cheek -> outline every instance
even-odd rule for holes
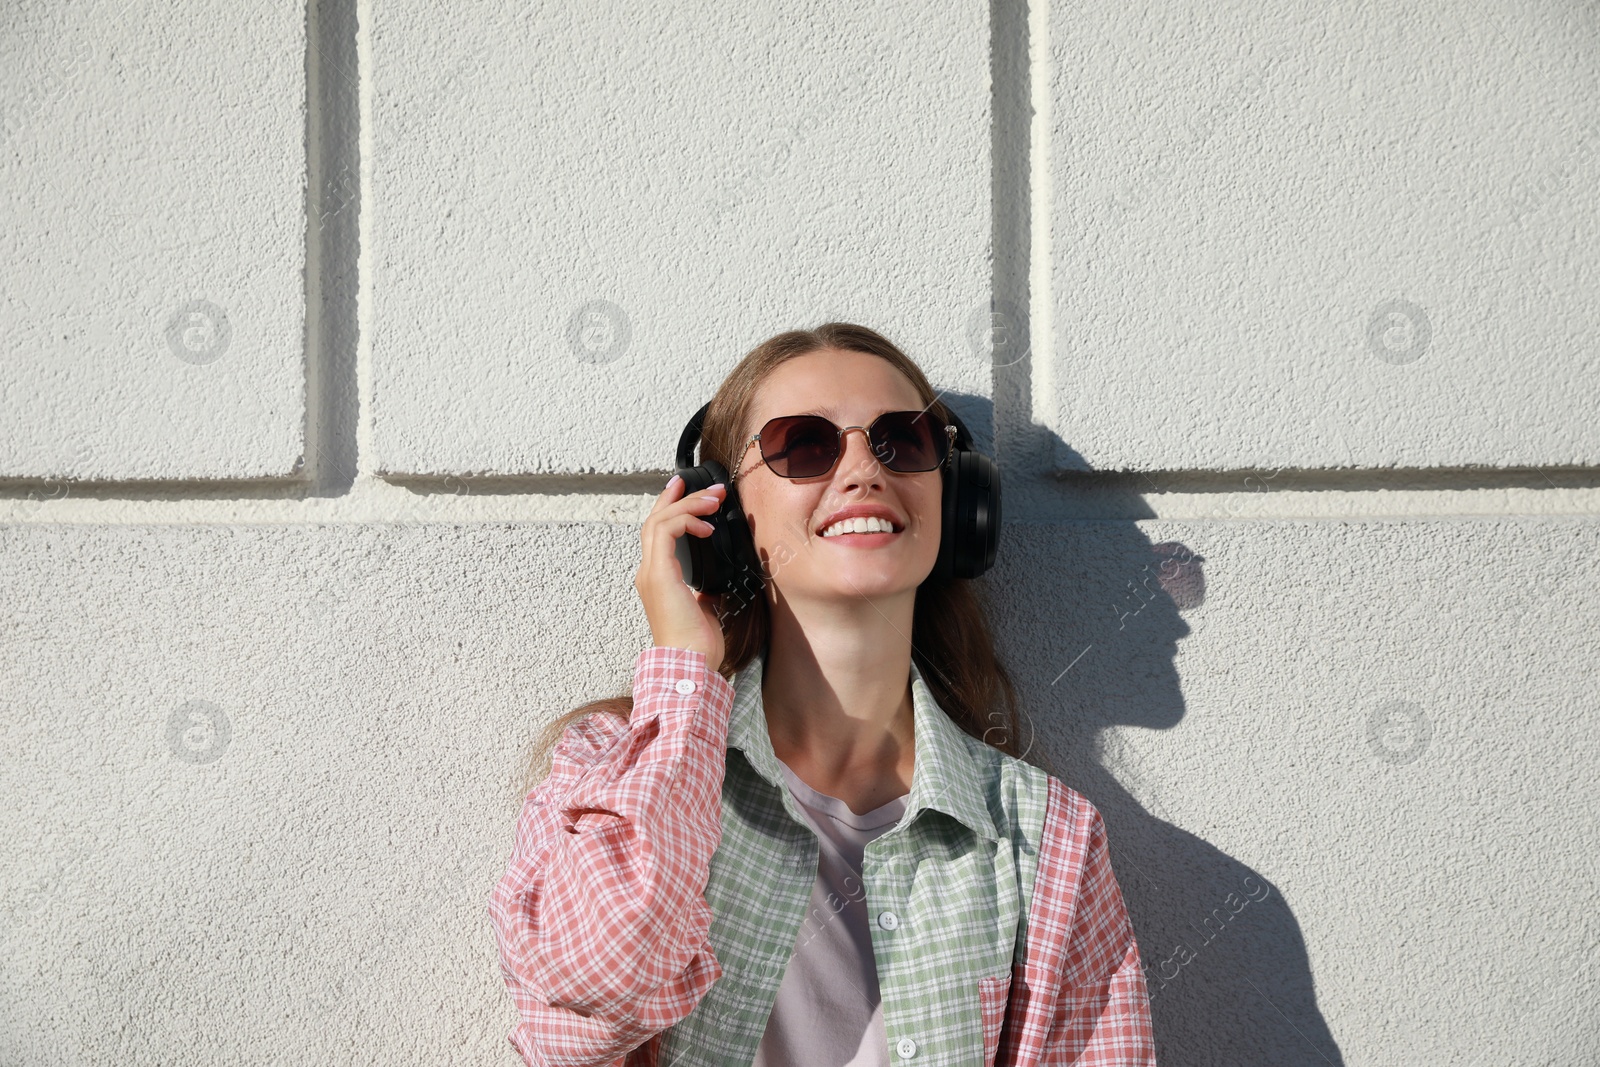
[[[935,482],[930,486],[924,488],[917,502],[917,513],[922,532],[930,534],[937,532],[941,526],[943,518],[942,511],[943,496],[941,483]]]
[[[807,536],[811,510],[803,501],[790,499],[783,494],[761,490],[740,497],[756,547],[775,553],[784,548],[796,551]]]

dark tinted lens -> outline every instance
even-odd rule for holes
[[[905,474],[936,469],[943,460],[948,441],[942,424],[926,412],[903,411],[886,413],[875,420],[870,430],[874,452],[889,469]]]
[[[763,458],[776,474],[788,478],[807,478],[824,474],[831,469],[838,456],[839,436],[837,426],[820,416],[802,415],[776,418],[768,422],[761,431],[760,445]]]

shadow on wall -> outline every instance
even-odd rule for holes
[[[1139,943],[1151,1000],[1159,1063],[1189,1066],[1211,1064],[1243,1067],[1343,1065],[1344,1061],[1317,1005],[1304,938],[1277,885],[1203,839],[1146,809],[1119,781],[1107,759],[1105,730],[1125,725],[1165,732],[1182,720],[1186,709],[1174,662],[1177,641],[1192,631],[1181,615],[1205,599],[1204,559],[1176,541],[1153,545],[1132,521],[1096,522],[1007,526],[995,567],[987,577],[997,642],[1018,689],[1024,730],[1040,726],[1041,739],[1027,758],[1056,774],[1100,809],[1107,825],[1113,864]],[[945,395],[969,426],[993,425],[992,403],[984,397]]]

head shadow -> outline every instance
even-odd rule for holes
[[[1117,744],[1115,726],[1170,732],[1188,713],[1175,662],[1178,642],[1204,621],[1207,560],[1181,541],[1153,542],[1132,519],[1048,520],[1049,507],[1029,508],[1029,497],[1059,497],[1062,491],[1052,468],[1067,460],[1086,471],[1082,457],[1042,426],[1025,427],[1032,440],[1007,437],[1003,451],[1003,530],[995,565],[983,578],[997,646],[1017,688],[1028,757],[1089,799],[1104,816],[1115,872],[1135,929],[1150,997],[1159,1062],[1269,1065],[1344,1064],[1318,1005],[1304,937],[1277,884],[1169,817],[1154,798],[1186,786],[1150,780]],[[993,455],[996,426],[993,400],[947,393],[943,398],[972,429],[977,447]],[[1019,432],[1001,424],[1002,436]]]

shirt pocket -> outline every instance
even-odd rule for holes
[[[978,987],[983,1036],[984,1067],[994,1067],[1003,1022],[1008,1001],[1011,973],[998,976],[987,976],[979,979]]]

